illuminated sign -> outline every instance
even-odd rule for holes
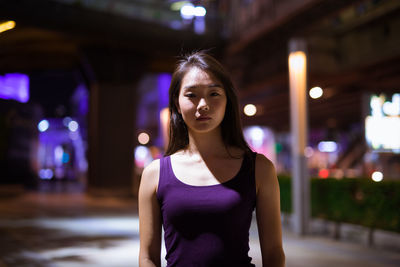
[[[371,111],[370,115],[365,118],[365,134],[368,145],[374,150],[382,152],[389,152],[400,153],[400,94],[393,94],[391,101],[387,101],[385,95],[381,94],[382,95],[371,95],[370,104]]]
[[[11,74],[5,74],[4,76],[0,76],[0,98],[7,99],[13,99],[18,101],[24,103],[28,102],[29,98],[29,77],[24,74],[14,73]]]

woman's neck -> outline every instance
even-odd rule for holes
[[[200,154],[202,157],[217,156],[227,155],[227,148],[224,143],[222,139],[221,133],[219,128],[214,131],[207,133],[189,133],[189,143],[186,151],[192,154]]]

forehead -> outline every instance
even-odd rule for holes
[[[186,73],[183,77],[182,80],[181,84],[181,88],[189,86],[205,85],[216,84],[221,84],[211,73],[204,71],[199,68],[195,67],[191,67]]]

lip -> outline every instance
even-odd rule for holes
[[[203,116],[196,118],[197,121],[206,121],[211,119],[211,117]]]

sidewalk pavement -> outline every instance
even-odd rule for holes
[[[129,198],[100,198],[90,197],[81,193],[39,193],[31,192],[12,198],[0,198],[0,267],[11,266],[53,266],[57,267],[92,266],[138,266],[139,232],[136,200]],[[343,242],[320,236],[298,237],[284,228],[284,248],[286,256],[286,266],[291,267],[316,266],[329,267],[338,266],[365,267],[400,266],[400,253],[369,248],[359,244]],[[250,235],[250,255],[257,266],[261,266],[261,258],[255,221],[253,220]]]

